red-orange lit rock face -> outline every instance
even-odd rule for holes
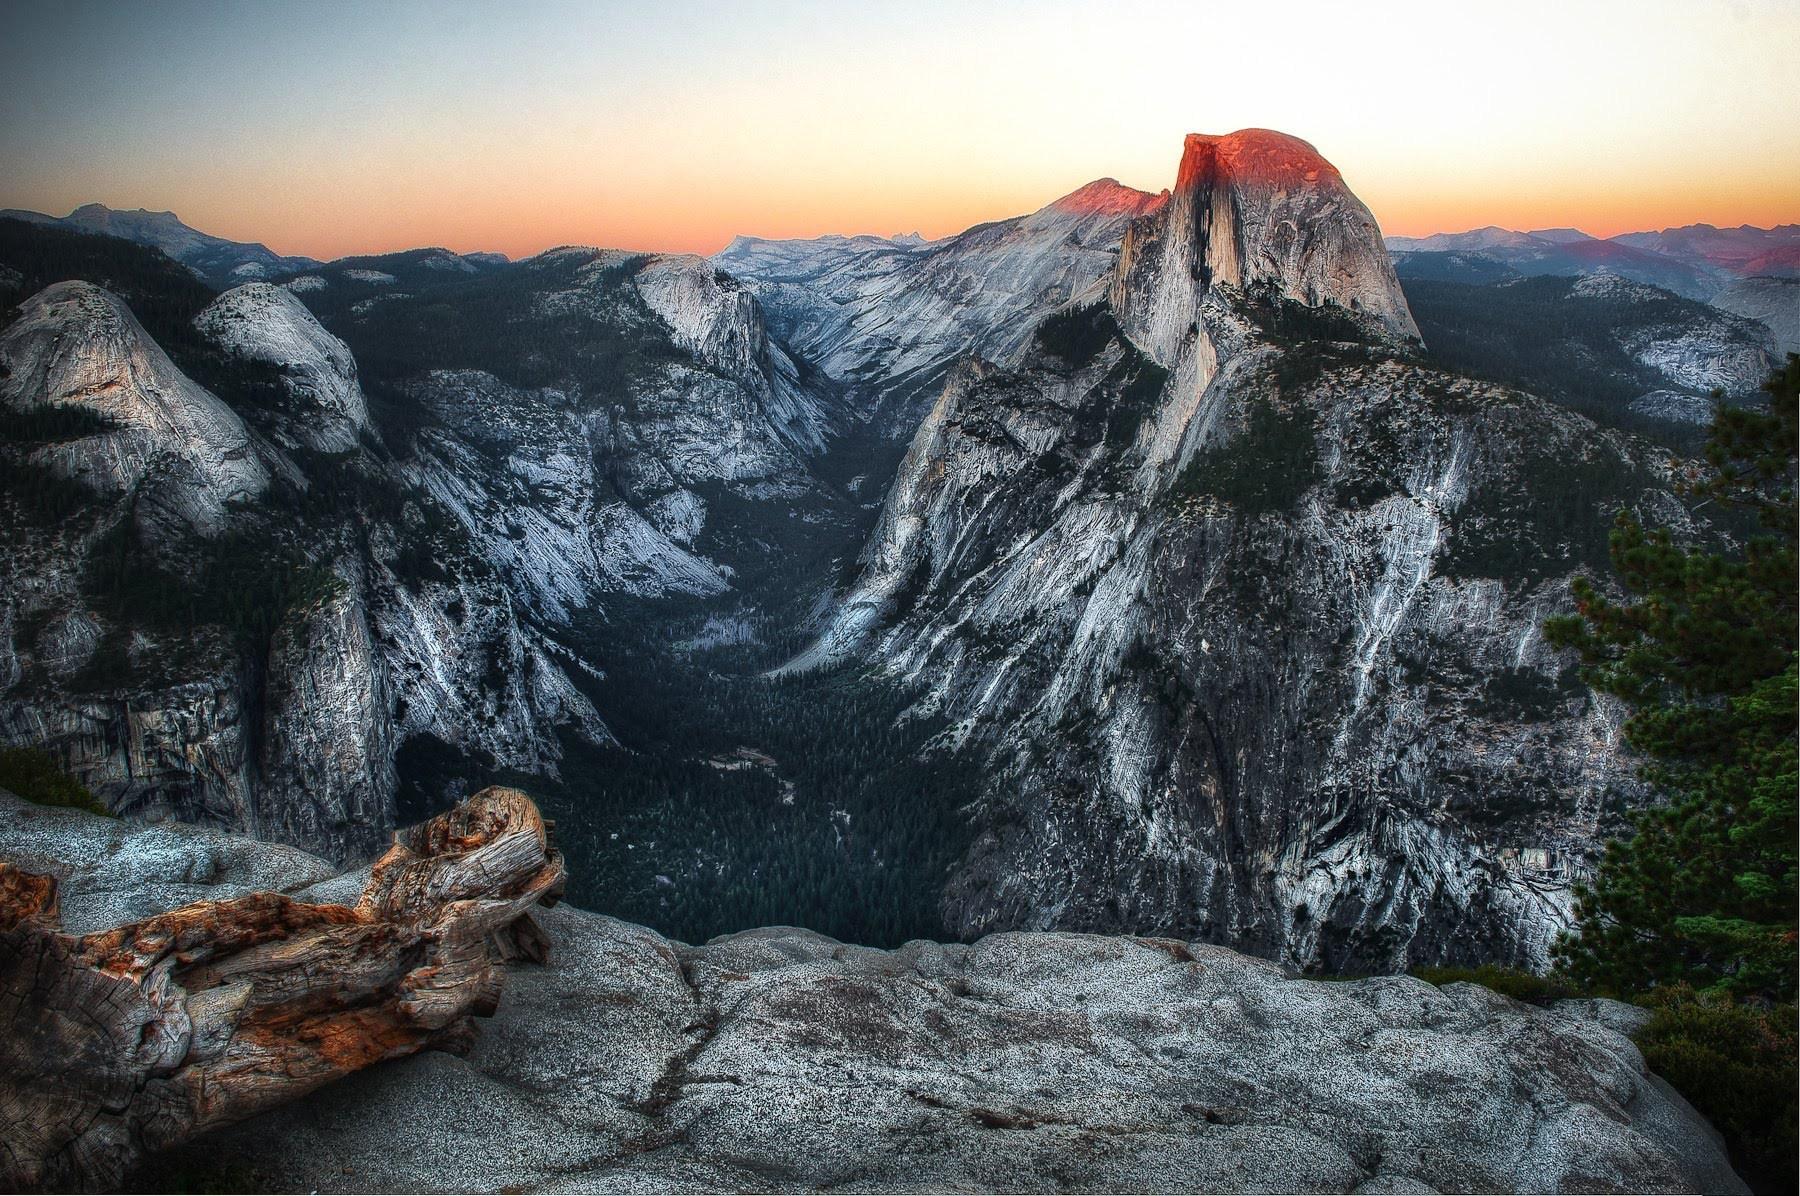
[[[1174,190],[1166,204],[1133,222],[1125,236],[1108,297],[1119,324],[1134,343],[1173,375],[1172,391],[1181,401],[1162,418],[1150,444],[1149,465],[1157,469],[1177,459],[1192,427],[1210,423],[1201,399],[1229,356],[1255,334],[1246,326],[1243,299],[1282,300],[1314,307],[1331,304],[1353,314],[1371,335],[1399,342],[1417,341],[1418,334],[1375,220],[1332,165],[1303,140],[1264,130],[1244,130],[1224,136],[1187,136]]]
[[[1244,130],[1224,136],[1188,135],[1175,189],[1166,206],[1134,223],[1126,237],[1112,291],[1113,306],[1129,335],[1165,367],[1180,368],[1178,358],[1196,353],[1194,384],[1204,387],[1218,366],[1209,344],[1195,344],[1208,294],[1219,287],[1273,294],[1311,306],[1332,303],[1361,314],[1396,341],[1418,336],[1372,214],[1345,185],[1338,171],[1304,140],[1265,130]]]
[[[1239,187],[1257,185],[1274,188],[1294,188],[1329,180],[1342,187],[1341,175],[1312,145],[1298,138],[1270,130],[1248,129],[1226,135],[1188,134],[1175,190],[1178,194],[1190,191],[1204,180],[1227,178]]]
[[[505,959],[545,957],[546,943],[528,910],[557,900],[564,868],[533,802],[516,790],[491,788],[400,837],[376,865],[356,907],[311,904],[266,891],[227,901],[201,901],[110,930],[75,937],[59,929],[55,883],[0,862],[0,1112],[7,1125],[7,1149],[0,1153],[0,1187],[114,1188],[137,1157],[299,1096],[362,1067],[429,1048],[458,1049],[472,1041],[473,1019],[496,1009]]]

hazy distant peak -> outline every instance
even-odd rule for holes
[[[168,210],[153,210],[141,207],[136,209],[112,209],[107,205],[95,202],[82,205],[74,209],[66,219],[74,220],[84,218],[105,218],[115,216],[177,224],[183,223],[176,214]]]
[[[155,248],[186,266],[197,275],[216,284],[227,286],[249,280],[266,279],[320,265],[314,258],[280,256],[261,243],[236,241],[213,236],[186,225],[174,212],[145,209],[114,209],[100,203],[87,203],[76,208],[65,218],[10,210],[5,215],[93,234],[112,236]]]
[[[1495,224],[1457,233],[1438,233],[1423,237],[1390,236],[1385,239],[1388,248],[1393,251],[1448,251],[1465,252],[1505,248],[1517,248],[1538,244],[1548,245],[1554,243],[1533,234],[1503,228]]]
[[[1526,235],[1541,240],[1557,244],[1567,244],[1597,239],[1582,231],[1571,227],[1557,227],[1529,231]]]

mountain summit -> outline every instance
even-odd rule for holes
[[[1586,695],[1536,629],[1578,571],[1603,558],[1618,494],[1683,513],[1640,447],[1548,402],[1439,371],[1417,353],[1415,324],[1370,213],[1311,145],[1276,132],[1188,137],[1170,199],[1130,223],[1109,276],[1046,313],[1010,357],[965,358],[953,367],[903,459],[861,563],[820,637],[787,668],[871,664],[916,686],[982,768],[973,844],[951,870],[942,909],[960,935],[1011,927],[1174,933],[1250,945],[1297,968],[1390,970],[1423,960],[1495,960],[1542,969],[1612,812],[1637,799],[1618,753],[1619,711]]]
[[[1138,216],[1158,208],[1168,199],[1168,190],[1154,194],[1129,187],[1110,177],[1093,181],[1047,205],[1043,213],[1127,215]]]
[[[1328,302],[1371,317],[1392,337],[1415,340],[1418,334],[1371,213],[1347,188],[1338,170],[1304,140],[1269,130],[1247,129],[1222,136],[1191,134],[1186,139],[1172,199],[1155,217],[1134,226],[1126,236],[1112,298],[1123,327],[1161,363],[1168,367],[1207,291],[1219,284],[1247,291],[1265,290],[1312,307]]]

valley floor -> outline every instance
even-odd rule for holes
[[[851,571],[893,470],[898,447],[865,429],[843,438],[817,466],[835,494],[793,519],[785,511],[715,496],[706,547],[733,568],[734,588],[718,597],[607,598],[605,609],[578,616],[568,646],[594,667],[573,677],[605,717],[617,744],[598,748],[569,735],[559,780],[507,772],[426,737],[400,752],[399,822],[417,821],[490,782],[529,788],[557,824],[559,843],[571,861],[571,899],[691,942],[770,923],[804,926],[847,940],[885,946],[946,935],[940,907],[946,878],[971,836],[964,809],[978,793],[971,761],[934,743],[942,720],[909,713],[911,694],[876,673],[849,667],[777,678],[769,673],[802,650],[835,580]]]

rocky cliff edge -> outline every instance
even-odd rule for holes
[[[547,966],[511,966],[500,1005],[465,1058],[434,1052],[375,1067],[163,1157],[139,1181],[153,1186],[202,1174],[266,1190],[810,1190],[1743,1191],[1711,1129],[1645,1065],[1628,1035],[1638,1014],[1613,1002],[1570,1002],[1539,1010],[1471,985],[1435,987],[1403,975],[1333,983],[1298,978],[1269,963],[1199,943],[1063,934],[1000,934],[967,945],[913,942],[891,952],[850,946],[795,928],[754,929],[693,948],[608,917],[562,907],[539,916],[553,944]],[[88,928],[208,889],[223,898],[257,887],[286,889],[307,900],[356,900],[362,876],[320,881],[324,865],[295,851],[185,828],[148,828],[32,806],[0,792],[0,858],[59,875],[67,925]],[[130,888],[140,904],[91,900],[91,891]]]

